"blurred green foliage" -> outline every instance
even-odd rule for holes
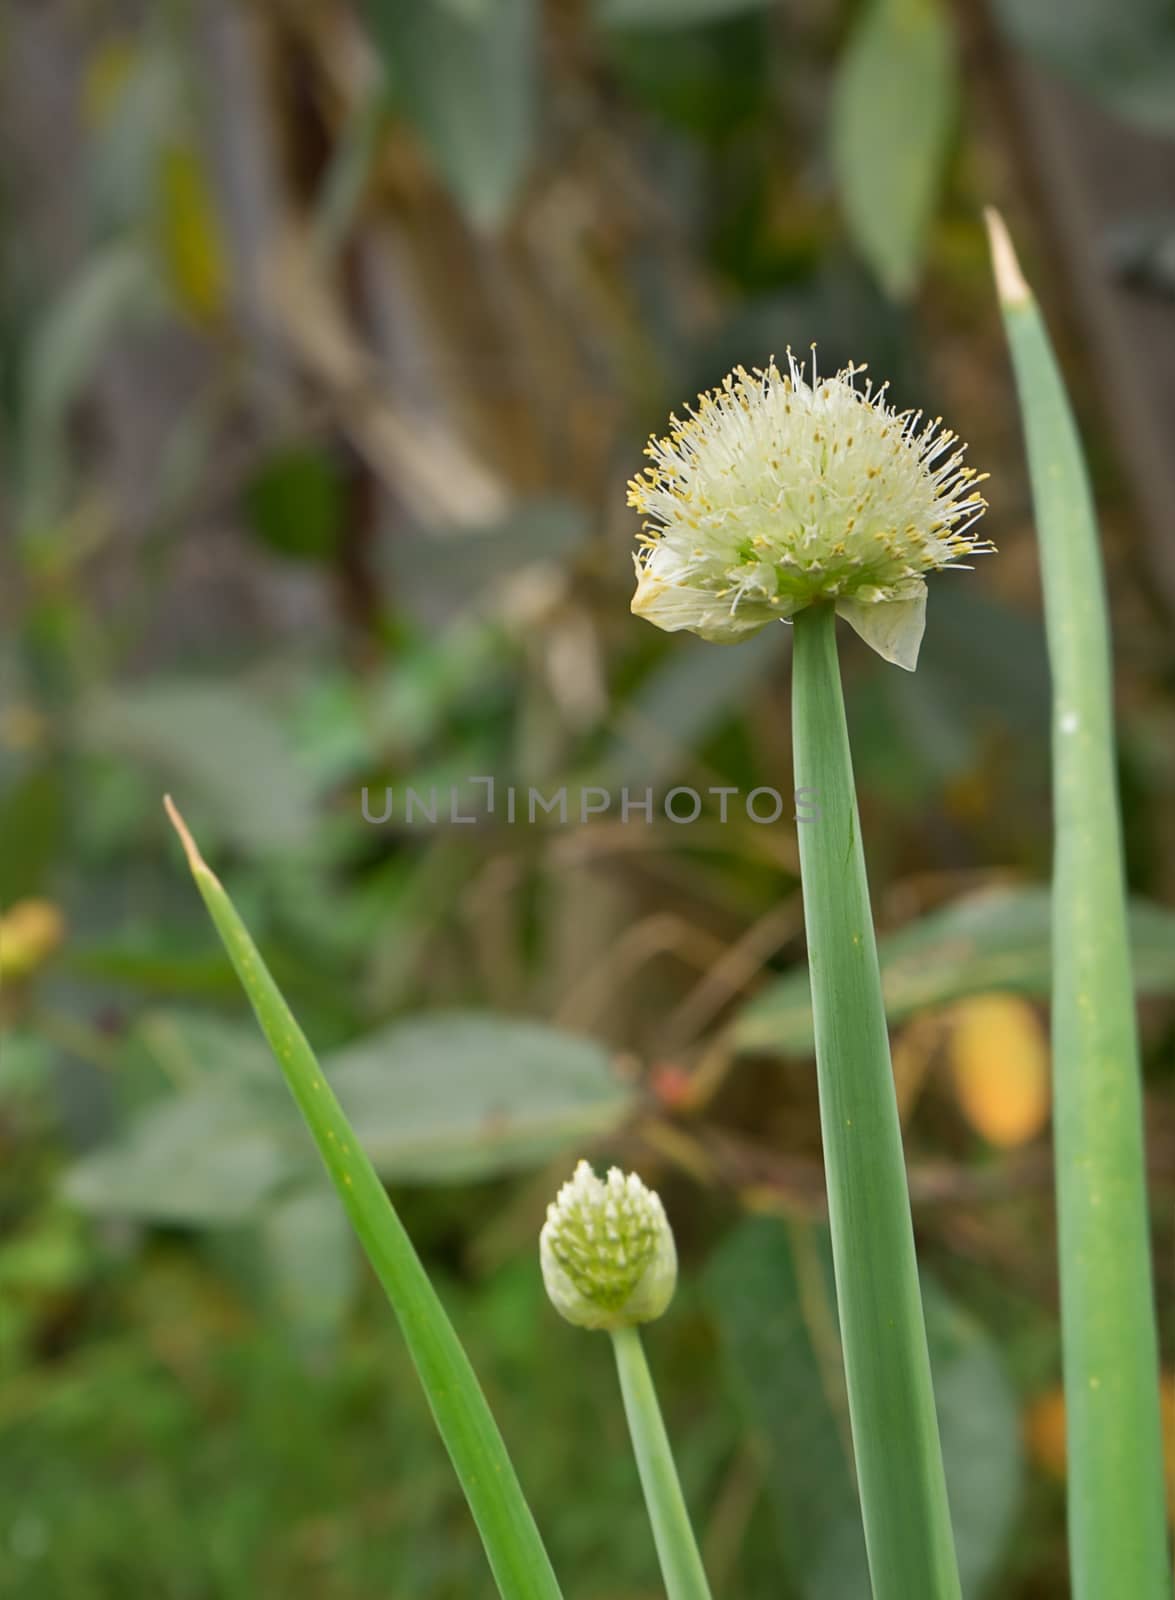
[[[847,695],[875,896],[891,970],[916,1216],[963,1466],[955,1509],[972,1593],[1036,1600],[1065,1592],[1060,1494],[1043,1447],[1022,1463],[1020,1411],[1058,1382],[1047,1145],[993,1149],[943,1073],[954,1000],[996,985],[1039,1003],[1046,952],[1048,689],[1019,448],[975,210],[997,170],[1019,168],[997,105],[1000,51],[1030,49],[1124,112],[1159,124],[1169,21],[1147,5],[1070,7],[1061,40],[1047,6],[999,5],[1001,39],[978,50],[968,8],[920,0],[805,7],[736,0],[459,0],[46,4],[4,17],[0,275],[0,972],[0,1590],[24,1597],[465,1596],[489,1592],[480,1551],[421,1396],[166,836],[159,796],[175,792],[361,1128],[481,1373],[569,1596],[645,1600],[658,1582],[606,1346],[560,1325],[541,1297],[535,1244],[545,1205],[577,1155],[622,1159],[663,1188],[683,1252],[683,1293],[648,1345],[716,1590],[749,1598],[860,1593],[850,1468],[828,1373],[836,1369],[818,1222],[822,1190],[793,826],[707,812],[700,823],[483,819],[478,826],[364,822],[359,797],[437,788],[461,810],[507,788],[791,787],[784,628],[723,652],[658,635],[628,619],[633,521],[621,504],[647,431],[732,365],[818,342],[821,365],[867,360],[900,402],[944,410],[991,474],[992,570],[934,584],[920,672],[901,675],[847,643]],[[1123,768],[1152,1128],[1160,1303],[1169,1307],[1174,1134],[1170,811],[1175,795],[1172,635],[1131,565],[1127,491],[1109,468],[1102,481],[1120,617]],[[67,928],[15,972],[13,907],[53,905]]]

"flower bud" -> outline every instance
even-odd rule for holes
[[[557,1311],[568,1321],[580,1327],[613,1330],[656,1319],[666,1310],[676,1287],[677,1264],[674,1240],[659,1196],[648,1189],[634,1172],[626,1176],[614,1166],[604,1181],[582,1160],[549,1208],[540,1239],[541,1266],[547,1292]]]
[[[629,503],[645,515],[632,610],[666,631],[689,630],[713,642],[733,642],[816,603],[829,603],[884,658],[914,669],[925,621],[925,572],[958,565],[963,556],[991,551],[992,545],[971,538],[968,531],[986,508],[976,488],[980,476],[963,464],[965,445],[937,419],[924,423],[921,412],[897,412],[885,402],[886,387],[856,382],[863,369],[851,365],[830,378],[818,378],[813,357],[810,380],[789,353],[787,371],[737,368],[663,438],[653,438],[645,452],[654,462],[629,484]]]

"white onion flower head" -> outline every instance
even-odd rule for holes
[[[677,1261],[673,1236],[660,1199],[634,1172],[626,1175],[614,1166],[602,1181],[585,1160],[580,1162],[549,1208],[540,1237],[541,1266],[547,1293],[558,1312],[570,1323],[586,1328],[613,1330],[658,1318],[668,1306],[676,1287]]]
[[[837,611],[882,657],[913,670],[925,623],[925,573],[962,564],[960,558],[993,550],[969,532],[986,507],[957,435],[917,412],[897,412],[886,403],[886,387],[857,382],[864,369],[851,365],[829,378],[798,366],[789,351],[784,372],[772,361],[765,370],[737,368],[680,421],[674,416],[669,437],[652,439],[645,450],[653,463],[629,483],[629,503],[645,516],[632,610],[666,631],[688,630],[714,642],[735,642],[814,603],[833,603]]]

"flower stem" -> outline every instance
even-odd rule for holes
[[[854,786],[831,605],[815,605],[797,615],[794,625],[793,718],[795,784],[816,791],[820,819],[800,826],[800,851],[831,1235],[853,1444],[874,1600],[957,1600],[960,1589],[936,1417],[899,1121]]]
[[[710,1600],[710,1592],[679,1481],[671,1449],[638,1330],[635,1326],[614,1330],[612,1337],[625,1409],[668,1600]]]
[[[1074,1597],[1091,1600],[1112,1594],[1147,1600],[1171,1596],[1171,1582],[1163,1499],[1163,1466],[1139,1061],[1115,766],[1110,638],[1098,527],[1079,437],[1045,324],[1023,278],[1001,219],[988,214],[998,286],[1022,409],[1039,538],[1054,706],[1053,1063],[1063,1354],[1067,1427],[1069,1539]]]

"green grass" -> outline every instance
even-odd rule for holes
[[[127,1255],[93,1242],[88,1256],[96,1288],[52,1362],[6,1372],[0,1419],[0,1542],[5,1600],[258,1600],[484,1600],[494,1592],[483,1551],[402,1341],[390,1335],[387,1307],[372,1277],[336,1341],[309,1361],[291,1347],[281,1322],[258,1306],[257,1278],[237,1277],[190,1239],[172,1236]],[[510,1437],[525,1438],[527,1488],[569,1600],[651,1597],[661,1592],[648,1521],[639,1495],[607,1339],[591,1339],[554,1319],[530,1254],[474,1281],[434,1270],[434,1282]],[[704,1323],[687,1309],[658,1330],[658,1376],[670,1424],[688,1438],[681,1468],[692,1497],[705,1504],[738,1451],[737,1419],[722,1404],[697,1408],[699,1360],[708,1348]],[[781,1600],[773,1531],[765,1508],[756,1516],[724,1586],[743,1600]],[[405,1193],[402,1214],[423,1247],[437,1226],[437,1195]],[[444,1207],[484,1206],[497,1190],[448,1192]]]

